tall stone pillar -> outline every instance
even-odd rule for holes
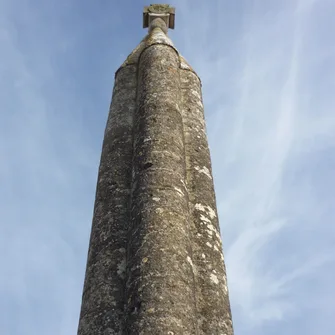
[[[207,139],[200,80],[192,69],[185,64],[180,72],[182,103],[182,112],[184,128],[186,158],[187,168],[187,187],[189,195],[189,203],[191,220],[193,260],[196,270],[196,292],[198,315],[198,323],[200,334],[232,334],[232,323],[228,293],[226,274],[217,212],[209,149]],[[216,332],[211,332],[214,328]]]
[[[144,27],[149,27],[149,33],[128,57],[116,74],[111,107],[106,128],[99,171],[95,206],[85,280],[78,335],[99,334],[168,334],[172,335],[233,334],[225,269],[218,223],[209,151],[207,142],[200,79],[176,49],[167,35],[168,28],[174,28],[174,9],[166,5],[152,5],[145,8],[143,19]]]
[[[132,136],[133,130],[133,116],[136,104],[136,97],[137,83],[135,66],[128,66],[120,69],[116,75],[111,106],[104,137],[98,178],[95,204],[83,294],[78,334],[82,335],[93,334],[109,334],[106,330],[114,330],[110,334],[122,334],[124,327],[124,305],[125,301],[124,294],[125,289],[127,236],[130,219],[130,203],[133,148]]]

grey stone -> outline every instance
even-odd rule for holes
[[[163,334],[232,335],[233,331],[226,274],[219,228],[209,149],[207,139],[200,79],[174,46],[166,34],[167,27],[162,19],[151,20],[148,34],[134,50],[116,73],[112,101],[105,132],[98,178],[92,227],[79,324],[78,335],[106,334]],[[157,7],[156,11],[170,11],[169,7]],[[147,9],[148,16],[156,7],[151,7]]]

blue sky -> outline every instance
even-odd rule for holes
[[[236,335],[319,335],[335,335],[335,288],[335,177],[335,66],[334,21],[335,4],[334,0],[255,0],[219,1],[181,0],[169,2],[176,7],[176,30],[169,33],[176,46],[202,78],[209,141],[211,149],[218,207],[223,238],[235,331]],[[146,33],[141,27],[143,1],[13,0],[0,0],[0,207],[1,219],[0,334],[5,335],[70,335],[76,333],[90,230],[96,181],[102,140],[114,79],[114,72]]]

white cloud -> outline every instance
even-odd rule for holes
[[[332,41],[334,4],[330,0],[308,1],[198,1],[185,0],[172,3],[176,8],[176,30],[170,33],[174,43],[202,78],[208,131],[213,161],[215,181],[236,334],[334,334],[332,319],[335,312],[332,300],[334,278],[334,191],[335,104],[333,96],[335,85],[334,47]],[[0,332],[5,335],[28,334],[72,334],[76,332],[92,211],[98,161],[113,81],[113,74],[125,54],[135,47],[145,32],[140,29],[140,12],[143,4],[126,1],[117,12],[115,3],[100,5],[72,1],[65,4],[53,2],[42,7],[29,0],[20,3],[21,12],[16,10],[17,1],[0,1],[0,75],[0,94],[2,107],[0,115],[0,208],[2,215],[0,241],[4,274],[0,280],[1,303]],[[120,19],[125,15],[129,18],[128,25],[121,23]]]
[[[320,150],[334,148],[335,117],[331,111],[334,107],[334,101],[330,97],[330,91],[315,92],[315,86],[320,84],[314,77],[322,66],[332,49],[325,37],[318,50],[310,47],[317,33],[316,18],[319,25],[330,25],[327,21],[321,22],[321,14],[330,10],[331,4],[326,1],[293,1],[275,2],[253,1],[245,5],[241,18],[235,18],[241,26],[227,24],[230,8],[220,12],[217,0],[209,13],[194,5],[191,17],[194,22],[207,21],[213,28],[198,26],[197,38],[191,38],[192,34],[184,33],[184,40],[189,40],[183,54],[203,77],[203,88],[219,209],[228,272],[229,286],[236,332],[240,334],[262,333],[265,328],[284,323],[291,333],[315,334],[313,325],[323,318],[324,310],[333,306],[325,306],[319,310],[311,308],[317,298],[310,282],[323,283],[326,277],[335,275],[329,268],[334,262],[334,249],[330,242],[322,244],[322,240],[332,231],[322,218],[327,210],[330,216],[326,220],[331,221],[335,213],[324,205],[324,198],[333,198],[333,191],[325,189],[322,202],[315,195],[315,187],[325,184],[321,179],[313,180],[315,167],[312,163],[317,155],[321,165],[327,167],[327,157],[319,154]],[[309,330],[304,330],[300,319],[301,313],[311,313]],[[324,286],[318,297],[324,297],[333,290],[331,286]],[[333,334],[327,323],[322,329],[323,334]],[[209,62],[206,57],[214,48],[217,54]],[[185,17],[188,10],[187,1],[183,8]],[[304,302],[303,295],[309,295],[308,304]],[[279,331],[271,328],[274,333],[282,334],[284,327]],[[334,74],[334,61],[328,71]],[[200,39],[200,45],[191,44]],[[232,38],[225,36],[227,30]],[[314,105],[307,103],[314,99]],[[205,45],[206,52],[201,52]]]

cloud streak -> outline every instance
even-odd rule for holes
[[[185,0],[171,2],[177,9],[176,30],[170,34],[177,47],[202,78],[208,133],[212,156],[215,182],[236,334],[333,334],[335,330],[332,319],[335,311],[331,297],[334,293],[334,218],[335,124],[333,91],[335,87],[334,47],[331,33],[335,28],[331,14],[335,7],[331,0],[309,1],[216,1]],[[30,334],[68,335],[76,333],[93,206],[96,178],[102,138],[112,89],[114,72],[132,48],[136,46],[145,32],[140,30],[141,9],[147,3],[126,1],[121,5],[114,2],[95,5],[75,0],[68,2],[51,2],[39,7],[33,0],[20,1],[21,12],[16,11],[17,1],[0,1],[0,75],[0,94],[3,110],[0,114],[0,210],[2,214],[0,241],[4,274],[0,278],[0,333],[5,335]]]
[[[285,323],[285,333],[300,333],[304,327],[298,323],[303,315],[310,313],[309,329],[303,329],[306,334],[316,334],[314,325],[323,317],[323,309],[334,308],[325,304],[321,310],[309,310],[314,300],[323,299],[333,289],[327,285],[317,295],[310,282],[324,282],[324,276],[335,276],[329,269],[334,263],[334,247],[329,243],[315,250],[315,244],[322,244],[326,234],[332,232],[320,219],[325,210],[324,204],[313,195],[315,183],[324,184],[321,180],[313,181],[311,174],[317,173],[311,163],[322,147],[334,148],[334,116],[329,112],[334,101],[329,101],[328,91],[315,95],[312,76],[307,88],[304,78],[318,69],[307,66],[310,59],[320,67],[323,60],[322,54],[331,54],[326,38],[321,50],[312,50],[309,45],[314,42],[310,35],[314,14],[324,12],[331,4],[326,2],[302,1],[277,3],[273,2],[253,1],[243,13],[242,31],[235,27],[225,26],[220,31],[228,30],[237,40],[228,42],[224,35],[220,42],[219,32],[211,31],[210,41],[216,40],[217,56],[213,61],[200,63],[200,71],[205,73],[204,92],[210,140],[228,273],[229,284],[236,332],[240,334],[266,333],[281,334],[277,327]],[[216,3],[206,21],[210,22],[222,13]],[[306,105],[311,96],[317,101],[326,98],[328,104],[317,106]],[[321,329],[323,334],[331,334],[334,330],[328,321]],[[320,155],[320,165],[327,165],[327,156]],[[198,54],[191,45],[185,53],[189,55]],[[236,69],[227,78],[225,66]],[[324,197],[333,197],[331,190],[324,188]],[[225,90],[231,97],[225,101],[222,94]],[[235,52],[218,47],[223,46],[235,48]],[[210,35],[203,33],[203,41]],[[330,217],[334,217],[334,211],[330,210]],[[309,307],[305,306],[307,294]],[[244,56],[233,58],[236,53]],[[334,73],[334,65],[328,70]],[[313,234],[319,242],[313,241]],[[199,23],[200,15],[195,21]],[[202,20],[205,14],[201,11]],[[224,13],[221,22],[225,20]]]

